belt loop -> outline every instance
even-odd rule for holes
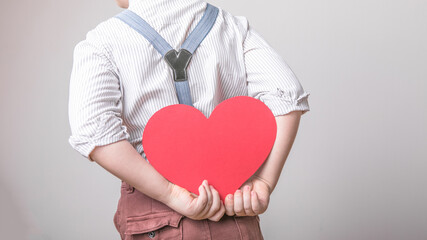
[[[135,189],[134,187],[125,182],[126,192],[129,193],[133,193]]]
[[[211,232],[211,230],[209,226],[208,220],[206,219],[204,219],[203,222],[203,224],[205,228],[205,237],[204,239],[210,240],[212,239],[211,234],[210,230]]]

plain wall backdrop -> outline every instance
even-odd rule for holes
[[[348,1],[332,0],[319,1],[295,0],[246,1],[242,0],[213,0],[209,2],[237,15],[243,15],[281,55],[289,65],[310,95],[309,100],[311,111],[302,116],[298,134],[267,212],[261,215],[262,231],[266,239],[313,240],[354,240],[358,239],[411,240],[427,239],[427,110],[427,0],[352,0]],[[115,240],[120,237],[112,222],[120,192],[120,180],[95,163],[91,163],[69,146],[68,95],[73,49],[76,44],[85,38],[85,34],[99,23],[123,10],[112,0],[67,1],[61,0],[20,1],[0,1],[0,63],[1,77],[0,100],[1,111],[0,194],[0,239],[54,240],[91,239]]]

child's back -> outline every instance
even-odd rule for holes
[[[161,108],[178,102],[173,82],[172,71],[153,46],[140,34],[117,18],[110,18],[89,32],[86,39],[77,44],[74,54],[75,60],[71,80],[70,91],[76,94],[70,95],[70,120],[73,132],[69,143],[87,158],[95,143],[104,144],[127,138],[139,153],[143,154],[141,140],[144,127],[150,117]],[[273,112],[277,116],[296,110],[308,110],[307,93],[303,89],[288,66],[249,25],[245,17],[233,17],[230,13],[220,9],[215,25],[195,52],[187,69],[193,105],[208,117],[213,110],[221,101],[235,96],[248,95],[262,100]],[[131,2],[128,9],[139,15],[153,27],[173,48],[178,49],[200,20],[206,7],[206,2],[195,0],[183,0],[177,1],[160,0],[156,1],[137,1]],[[107,73],[104,68],[110,69]]]
[[[101,23],[87,34],[86,39],[76,45],[74,53],[74,62],[70,84],[69,116],[72,132],[69,141],[73,148],[92,161],[89,155],[97,146],[102,146],[126,139],[131,143],[138,153],[145,157],[141,142],[144,128],[149,118],[157,111],[166,106],[178,103],[174,85],[172,71],[153,46],[140,34],[120,20],[113,17]],[[220,9],[214,26],[195,52],[187,69],[190,88],[193,105],[208,117],[216,106],[224,100],[236,96],[248,95],[261,100],[270,108],[275,116],[282,115],[298,110],[304,113],[309,111],[308,96],[291,70],[279,55],[248,25],[248,21],[243,17],[236,17],[225,11]],[[178,50],[184,41],[202,17],[206,7],[206,2],[195,0],[178,0],[134,1],[130,2],[129,9],[137,14],[152,26],[174,49]],[[129,216],[135,214],[128,211]],[[124,182],[124,186],[131,187]]]

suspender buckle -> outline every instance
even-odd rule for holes
[[[178,53],[175,49],[172,49],[165,54],[164,58],[170,67],[172,68],[174,77],[174,81],[178,82],[179,81],[185,81],[188,79],[187,74],[187,67],[192,57],[192,55],[188,50],[184,49],[180,49]]]

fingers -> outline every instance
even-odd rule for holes
[[[225,200],[226,214],[230,216],[236,215],[239,216],[254,216],[261,212],[261,206],[258,197],[255,192],[251,188],[251,187],[247,185],[243,187],[243,191],[239,189],[235,191],[234,198],[232,194],[229,194]]]
[[[221,199],[220,202],[220,207],[219,211],[217,211],[214,215],[209,218],[208,219],[212,221],[216,221],[216,222],[220,220],[223,216],[225,213],[225,208],[224,204]]]
[[[217,191],[214,187],[210,185],[210,187],[209,185],[212,195],[212,204],[207,215],[210,217],[214,215],[221,209],[221,205],[222,203],[220,199],[219,193]]]
[[[243,201],[243,195],[241,190],[240,189],[236,190],[236,191],[234,195],[234,212],[235,212],[237,216],[245,216]]]
[[[225,204],[224,202],[226,214],[229,216],[233,216],[235,215],[234,208],[234,198],[233,194],[228,194],[225,199]]]
[[[197,199],[198,204],[196,205],[198,206],[196,211],[197,219],[207,219],[214,221],[219,221],[225,213],[229,216],[237,215],[238,216],[254,216],[259,214],[263,212],[263,207],[260,201],[258,194],[252,190],[251,186],[246,185],[240,189],[236,190],[235,194],[230,194],[225,198],[225,202],[221,201],[218,191],[212,186],[208,184],[207,180],[204,180],[202,184],[199,188],[199,192],[200,194]]]
[[[212,204],[213,200],[211,188],[209,185],[207,180],[204,180],[204,186],[206,190],[208,198],[208,202],[209,208]]]
[[[251,195],[251,190],[250,186],[245,186],[243,192],[243,206],[245,214],[245,215],[249,216],[253,216],[256,215],[253,210],[252,207],[252,203],[251,205],[252,200]]]
[[[196,208],[195,210],[196,212],[200,212],[204,210],[207,204],[208,200],[208,196],[206,190],[204,186],[204,181],[199,187],[199,196],[197,198]]]
[[[198,204],[196,210],[195,218],[200,219],[205,219],[207,218],[218,221],[225,213],[225,208],[223,203],[220,198],[218,191],[212,186],[208,184],[207,180],[204,180],[202,184],[199,188],[200,195],[197,200]]]
[[[200,213],[200,215],[205,217],[206,218],[210,210],[213,203],[213,195],[210,187],[207,180],[204,180],[203,185],[204,188],[206,192],[207,196],[207,200],[206,204],[204,208]]]
[[[252,209],[255,214],[258,214],[262,213],[261,208],[260,202],[257,194],[255,191],[251,191],[251,203]]]

